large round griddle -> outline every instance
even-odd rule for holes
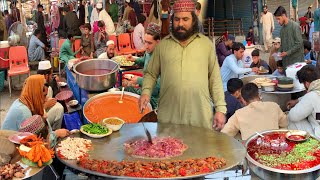
[[[226,160],[226,165],[223,169],[219,169],[215,172],[223,171],[231,168],[243,161],[246,155],[246,151],[243,145],[233,138],[213,130],[183,125],[172,124],[152,123],[145,123],[146,128],[149,130],[152,136],[165,137],[173,137],[181,139],[189,147],[181,156],[170,159],[173,160],[181,160],[193,158],[203,158],[213,156],[223,158]],[[125,152],[123,144],[129,142],[146,137],[144,129],[141,123],[135,124],[126,124],[117,132],[112,133],[111,135],[101,139],[94,139],[82,134],[75,134],[74,136],[93,140],[92,141],[93,147],[89,154],[91,158],[99,160],[136,161],[156,161],[158,160],[141,159],[132,157]],[[79,166],[75,160],[65,160],[58,157],[62,162],[68,166],[81,171],[103,177],[114,178],[137,179],[133,177],[113,176],[85,169]],[[212,172],[208,173],[200,174],[192,176],[169,178],[157,178],[160,179],[181,179],[201,177],[214,173]],[[155,179],[153,178],[138,178],[141,179]]]

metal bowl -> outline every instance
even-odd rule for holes
[[[286,138],[291,141],[300,142],[306,141],[306,140],[310,138],[310,134],[308,132],[299,130],[289,130],[286,134]],[[304,138],[302,139],[294,139],[290,136],[300,136]]]
[[[76,74],[76,80],[79,86],[80,87],[86,90],[91,91],[101,91],[106,90],[112,87],[116,84],[116,81],[117,73],[120,67],[119,66],[115,61],[107,59],[90,59],[88,60],[82,61],[75,65],[74,67],[74,71]],[[105,74],[93,75],[91,75],[82,73],[88,71],[92,70],[96,70],[97,69],[109,70],[112,71]]]
[[[258,176],[262,179],[283,180],[283,179],[298,180],[314,180],[320,177],[320,164],[312,168],[307,169],[303,170],[282,170],[266,166],[256,161],[247,153],[246,156],[249,167],[251,171],[252,171]],[[269,131],[260,132],[262,135],[274,132],[288,132],[288,130],[267,130]],[[247,149],[249,143],[259,135],[255,134],[249,138],[246,142],[245,146],[246,146]]]

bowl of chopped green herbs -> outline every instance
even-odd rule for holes
[[[95,138],[102,138],[107,136],[111,134],[112,132],[113,131],[109,128],[103,126],[99,124],[93,123],[92,124],[88,124],[81,126],[80,131],[84,134],[90,137]]]

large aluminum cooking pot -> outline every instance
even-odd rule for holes
[[[249,167],[251,171],[252,171],[263,180],[314,180],[320,177],[320,165],[314,167],[309,169],[301,170],[282,170],[266,166],[256,161],[247,153],[246,156]],[[267,130],[269,131],[260,132],[261,135],[273,132],[286,132],[289,130]],[[255,134],[248,139],[245,145],[247,149],[249,143],[259,135]]]
[[[119,66],[115,61],[107,59],[91,59],[80,62],[74,66],[74,69],[73,69],[76,74],[76,80],[79,86],[80,87],[86,90],[91,91],[99,91],[106,90],[112,87],[116,84],[117,74],[118,71],[120,67]],[[92,75],[84,74],[83,72],[89,71],[96,69],[106,69],[112,71],[105,74],[97,75]]]

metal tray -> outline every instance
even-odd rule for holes
[[[181,156],[170,159],[173,160],[181,160],[193,158],[203,158],[211,156],[220,157],[224,158],[227,163],[225,167],[214,172],[207,173],[190,176],[167,178],[156,178],[159,179],[181,179],[201,177],[210,174],[223,171],[231,168],[237,165],[244,160],[246,151],[243,145],[235,139],[224,134],[213,130],[183,125],[156,123],[145,123],[146,128],[149,130],[152,136],[165,137],[169,136],[181,139],[189,147]],[[154,160],[141,159],[132,157],[125,153],[123,145],[125,142],[132,141],[142,138],[146,138],[144,129],[141,123],[136,124],[126,124],[118,131],[105,138],[99,139],[93,139],[80,133],[74,135],[76,136],[92,140],[93,148],[89,153],[90,157],[94,159],[104,160],[129,161],[158,161]],[[133,177],[119,176],[113,176],[85,169],[79,166],[75,160],[65,160],[58,157],[62,162],[68,166],[81,171],[99,176],[111,178],[138,179]],[[141,179],[156,179],[154,178],[138,178]]]

